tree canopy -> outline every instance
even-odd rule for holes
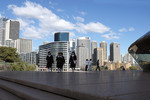
[[[1,61],[10,62],[16,62],[20,61],[19,54],[18,56],[17,49],[16,48],[6,47],[2,46],[1,48],[0,46],[0,59]]]

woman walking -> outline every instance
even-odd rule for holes
[[[74,72],[76,66],[77,60],[77,58],[75,52],[72,52],[72,53],[69,60],[70,68],[72,68],[72,72]]]
[[[65,62],[65,60],[62,52],[59,52],[57,57],[56,58],[57,64],[58,72],[61,72],[63,68],[63,66]]]
[[[51,70],[52,73],[52,63],[54,63],[53,58],[53,56],[52,56],[50,51],[49,50],[47,57],[46,58],[47,62],[47,66],[46,66],[48,69],[49,72]]]
[[[97,60],[97,64],[96,71],[99,70],[100,72],[99,60]]]

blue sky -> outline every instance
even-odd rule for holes
[[[131,43],[132,43],[140,37],[150,30],[150,5],[150,0],[2,0],[0,6],[0,18],[5,16],[11,19],[19,20],[21,25],[20,32],[20,38],[28,38],[33,40],[33,50],[38,49],[39,45],[43,44],[43,41],[53,41],[53,33],[59,31],[69,31],[71,34],[71,38],[75,39],[78,37],[87,37],[87,36],[91,37],[91,41],[97,41],[99,46],[100,41],[106,41],[108,45],[108,51],[110,42],[116,42],[120,43],[121,50],[121,54],[126,54],[127,50]]]

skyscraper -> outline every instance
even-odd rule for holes
[[[120,60],[120,44],[118,43],[114,43],[114,42],[110,44],[110,61],[115,62],[121,61]]]
[[[82,64],[85,64],[86,59],[90,59],[90,38],[88,37],[80,37],[78,38],[77,39],[77,55],[78,61],[77,62],[77,66],[81,67],[86,66]],[[85,54],[82,53],[83,51],[84,53]],[[78,57],[82,56],[81,57],[81,58]]]
[[[33,41],[29,39],[25,39],[21,38],[16,40],[15,41],[15,48],[17,48],[17,51],[19,54],[24,53],[28,53],[32,52],[32,47]]]
[[[70,38],[69,33],[70,32],[58,32],[54,34],[54,41],[69,41],[69,36]]]
[[[96,60],[99,60],[99,64],[100,66],[104,65],[104,62],[103,57],[104,59],[103,54],[103,48],[95,48],[94,51],[96,55]]]
[[[96,65],[96,55],[94,53],[94,49],[98,48],[97,47],[97,41],[91,41],[91,57],[94,65],[95,63]]]
[[[9,19],[5,18],[0,18],[0,45],[5,45],[5,40],[6,36],[5,38],[6,25],[6,21]]]
[[[13,40],[19,39],[19,32],[20,26],[19,21],[11,20],[7,20],[6,25],[6,40],[12,39]]]
[[[104,41],[103,40],[100,44],[100,47],[103,48],[103,60],[106,61],[107,61],[107,43]]]

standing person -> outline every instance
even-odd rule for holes
[[[91,71],[92,59],[90,59],[89,62],[89,71]]]
[[[59,52],[57,57],[56,58],[57,64],[58,72],[61,72],[63,68],[63,66],[65,62],[65,60],[62,52]]]
[[[77,56],[76,58],[75,52],[72,52],[72,53],[69,60],[70,68],[72,68],[72,72],[74,72],[76,65],[77,61],[76,63],[77,59]]]
[[[97,72],[97,68],[100,72],[99,61],[100,60],[97,60],[97,65],[96,70]]]
[[[49,50],[47,57],[46,58],[47,62],[47,66],[46,66],[48,69],[49,72],[51,70],[52,73],[52,63],[54,63],[53,56],[52,56],[50,51]]]
[[[85,69],[85,71],[87,71],[89,63],[88,59],[86,59],[85,66],[86,64]]]

